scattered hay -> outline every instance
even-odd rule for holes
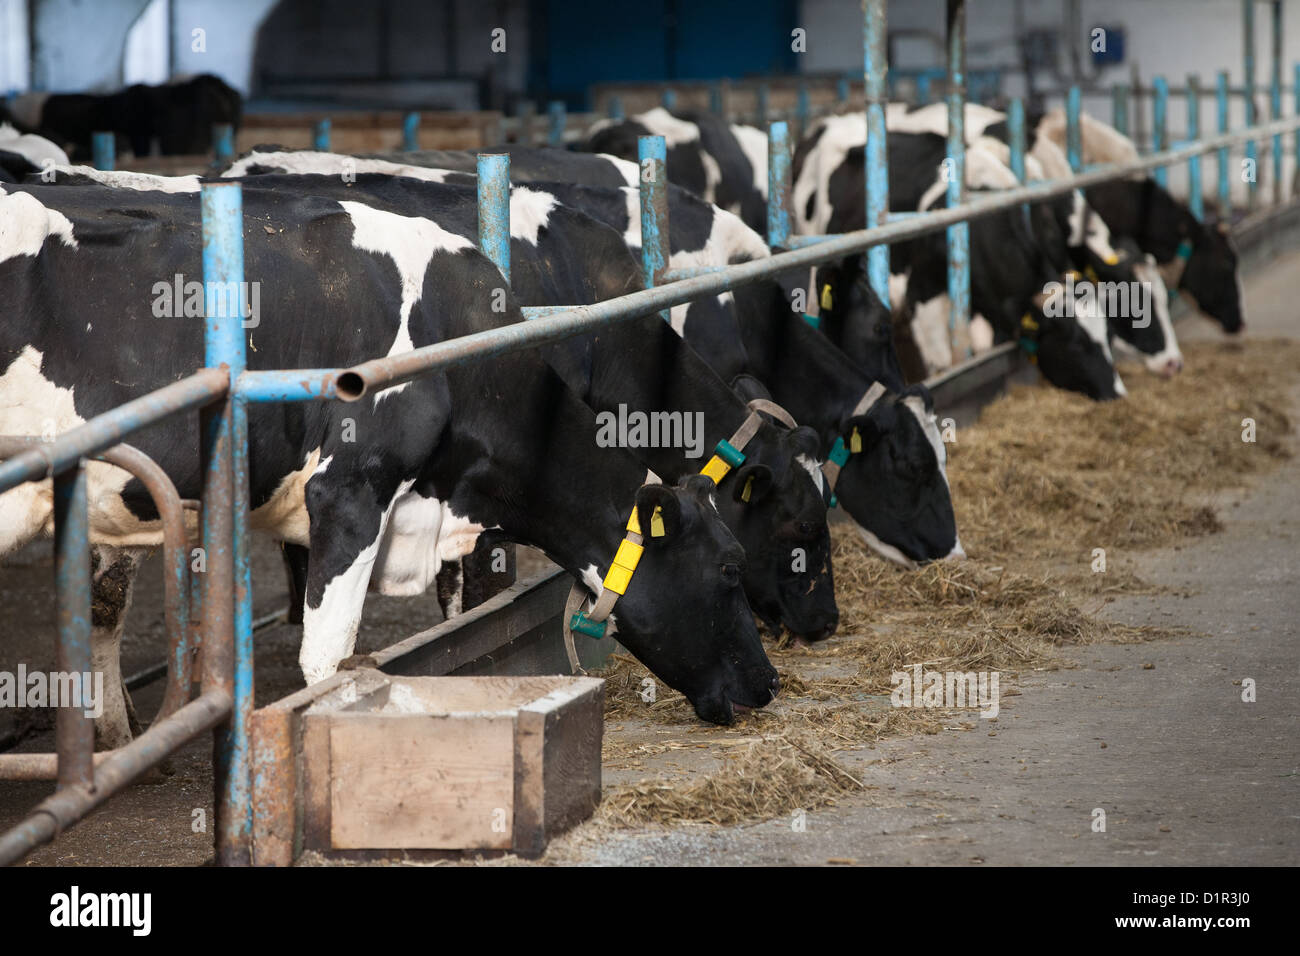
[[[1018,387],[984,409],[978,423],[960,432],[956,443],[949,446],[949,474],[962,540],[970,554],[994,560],[1053,557],[1089,561],[1093,547],[1128,550],[1156,547],[1181,538],[1215,532],[1221,525],[1205,498],[1289,457],[1292,424],[1284,410],[1300,359],[1300,342],[1249,341],[1229,350],[1219,344],[1193,343],[1186,348],[1187,368],[1168,382],[1144,373],[1129,376],[1130,394],[1125,400],[1098,404],[1078,395],[1046,387]],[[1245,417],[1256,421],[1256,443],[1241,441]]]
[[[682,785],[660,780],[642,782],[634,786],[618,788],[604,795],[597,817],[604,822],[625,826],[689,823],[727,825],[765,820],[788,815],[797,809],[809,810],[834,804],[837,795],[864,789],[863,783],[830,756],[828,748],[810,736],[772,736],[751,743],[741,752],[727,758],[724,769]]]
[[[1017,694],[1007,681],[1024,670],[1061,668],[1060,648],[1099,642],[1138,642],[1189,632],[1184,628],[1133,627],[1100,620],[1094,614],[1113,594],[1158,592],[1133,572],[1127,553],[1221,530],[1212,496],[1290,456],[1291,423],[1283,409],[1300,364],[1300,344],[1282,341],[1187,346],[1187,370],[1170,382],[1133,374],[1127,400],[1102,404],[1046,387],[1018,388],[985,409],[978,424],[962,431],[950,451],[949,474],[961,537],[971,558],[905,572],[873,556],[847,524],[832,527],[841,635],[812,649],[778,643],[768,653],[782,675],[782,694],[766,708],[741,716],[730,729],[702,726],[684,696],[658,683],[653,703],[640,697],[647,670],[627,655],[616,655],[606,669],[606,717],[677,730],[691,738],[618,741],[606,734],[607,761],[703,747],[723,761],[716,773],[693,773],[684,783],[661,779],[608,789],[597,817],[614,826],[692,823],[726,825],[780,818],[797,809],[816,809],[863,790],[861,782],[831,755],[870,746],[885,737],[976,729],[974,711],[890,707],[891,674],[921,662],[928,670],[1001,672],[1003,697]],[[1107,550],[1107,573],[1092,574],[1093,547]],[[1257,443],[1241,442],[1242,418],[1255,419]]]

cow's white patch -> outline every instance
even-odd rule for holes
[[[1076,301],[1075,310],[1075,319],[1088,335],[1101,349],[1108,363],[1113,367],[1114,359],[1110,346],[1109,331],[1106,317],[1100,304],[1095,298],[1083,305]],[[1127,396],[1127,391],[1117,371],[1114,371],[1114,389],[1119,396]]]
[[[1086,113],[1081,116],[1080,128],[1084,163],[1127,163],[1138,160],[1138,152],[1132,140],[1120,133],[1111,126],[1093,118]],[[1043,117],[1036,130],[1039,139],[1050,139],[1060,150],[1066,147],[1066,119],[1064,109],[1058,107],[1047,112]]]
[[[18,256],[37,256],[48,237],[57,237],[65,246],[76,248],[78,244],[74,235],[72,223],[63,213],[45,206],[31,194],[23,192],[6,193],[4,189],[0,189],[0,263]]]
[[[888,291],[891,307],[896,309],[905,301],[910,274],[910,269],[902,273],[896,274],[890,273],[888,284]]]
[[[617,172],[623,176],[626,185],[635,188],[639,188],[639,167],[635,162],[606,153],[595,154],[596,155],[612,164]]]
[[[909,112],[905,104],[888,104],[886,110],[886,127],[889,132],[912,133],[930,133],[947,136],[948,127],[948,109],[946,103],[938,102],[929,104]],[[964,116],[965,135],[968,144],[982,136],[988,127],[1004,120],[1007,116],[1002,112],[979,104],[967,103]]]
[[[749,163],[753,173],[753,186],[766,200],[768,188],[768,151],[769,147],[767,134],[763,131],[747,125],[737,124],[730,127]]]
[[[946,486],[949,482],[946,473],[946,446],[942,439],[936,415],[926,410],[924,400],[919,396],[909,396],[903,400],[904,406],[913,414],[930,444],[935,455],[938,469],[943,478]]]
[[[511,189],[510,212],[511,237],[526,241],[533,246],[537,246],[540,230],[547,225],[551,213],[559,203],[553,194],[522,186],[516,186]]]
[[[1181,366],[1183,358],[1169,313],[1168,304],[1168,291],[1162,279],[1154,257],[1148,254],[1132,268],[1138,281],[1147,283],[1151,291],[1150,302],[1162,335],[1163,346],[1158,352],[1143,357],[1148,370],[1157,374],[1170,374]]]
[[[994,330],[988,320],[981,314],[977,313],[972,316],[970,327],[970,339],[973,352],[979,354],[987,351],[993,347],[995,335]]]
[[[717,188],[720,184],[722,179],[721,170],[715,158],[705,150],[701,149],[700,154],[701,162],[704,170],[705,182],[702,198],[711,203],[716,202],[717,198]],[[733,214],[738,212],[737,208],[732,210]]]
[[[815,145],[807,154],[796,181],[793,185],[791,203],[796,231],[803,234],[826,233],[832,211],[829,196],[829,179],[834,170],[842,164],[852,148],[864,146],[866,139],[866,118],[861,112],[839,116],[825,117],[818,121],[811,133],[820,127],[822,132]],[[813,213],[810,219],[806,214],[811,197],[813,201]]]
[[[928,300],[914,304],[911,326],[912,337],[926,366],[927,376],[948,368],[954,363],[949,332],[950,300],[945,292]]]
[[[308,601],[304,609],[303,634],[299,657],[300,666],[306,683],[310,685],[332,676],[336,671],[339,663],[353,652],[367,589],[373,567],[395,502],[407,492],[414,482],[410,480],[401,483],[397,493],[381,517],[378,533],[373,541],[360,551],[349,566],[326,584],[319,606],[313,608]]]
[[[603,590],[603,580],[595,565],[589,565],[582,569],[579,576],[591,595],[599,596]],[[617,633],[617,606],[607,619],[606,636]],[[591,610],[595,602],[595,598],[590,598],[586,606],[586,610]]]
[[[800,455],[796,457],[797,463],[803,467],[810,475],[820,494],[824,494],[825,487],[824,474],[820,463],[806,455]]]
[[[0,150],[17,153],[39,167],[43,161],[48,160],[57,165],[67,165],[69,161],[65,152],[53,142],[43,137],[33,134],[23,134],[8,123],[2,123],[0,127]]]
[[[396,500],[371,577],[371,586],[383,594],[393,596],[411,596],[424,593],[434,581],[443,563],[457,560],[472,552],[484,526],[455,513],[448,504],[408,491]]]
[[[633,117],[654,135],[664,136],[666,146],[670,149],[679,145],[699,141],[700,132],[697,124],[675,117],[663,107],[657,107]]]
[[[1120,257],[1113,247],[1108,226],[1100,216],[1088,206],[1081,191],[1075,190],[1070,194],[1071,202],[1071,212],[1068,219],[1070,233],[1068,242],[1071,247],[1085,246],[1095,255],[1106,263],[1116,263]]]
[[[0,375],[0,435],[56,436],[83,424],[85,420],[75,409],[74,389],[58,386],[42,373],[43,354],[29,344]],[[114,547],[150,547],[162,544],[161,523],[138,520],[124,504],[122,492],[131,477],[127,472],[105,463],[92,461],[86,465],[91,543]],[[0,496],[0,556],[18,548],[39,535],[50,536],[53,532],[53,481],[47,480],[21,484]],[[192,525],[193,512],[185,512]]]
[[[138,191],[149,191],[176,194],[200,192],[200,176],[194,174],[183,176],[165,176],[138,172],[122,171],[105,171],[82,165],[74,165],[56,168],[55,173],[74,174],[83,176],[108,187]]]
[[[411,350],[413,345],[409,330],[409,318],[413,307],[422,295],[425,273],[435,252],[458,252],[474,248],[470,240],[447,231],[428,219],[402,216],[375,209],[355,201],[341,201],[340,205],[351,217],[354,227],[353,244],[356,248],[391,257],[397,267],[401,281],[401,299],[398,328],[387,354],[391,356]],[[378,391],[373,399],[376,406],[383,399],[397,394],[409,386],[409,382]]]
[[[360,158],[338,153],[309,151],[252,152],[235,162],[220,175],[226,178],[246,177],[250,168],[257,166],[273,168],[288,174],[308,174],[340,176],[346,173],[377,173],[442,183],[462,177],[473,177],[470,173],[396,163],[387,160]]]

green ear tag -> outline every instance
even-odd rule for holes
[[[856,454],[862,452],[862,441],[860,435],[856,426],[852,430],[850,438],[850,452]]]
[[[753,481],[753,476],[751,475],[746,481],[742,493],[742,501],[747,503],[750,501]]]

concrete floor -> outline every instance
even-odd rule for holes
[[[555,842],[542,863],[612,864],[887,863],[938,864],[1294,864],[1300,860],[1300,751],[1297,542],[1300,526],[1300,459],[1294,459],[1233,500],[1220,499],[1223,533],[1140,557],[1140,576],[1173,589],[1167,593],[1117,599],[1104,613],[1126,623],[1184,624],[1205,635],[1144,645],[1096,646],[1070,652],[1078,668],[1023,678],[996,722],[980,721],[975,731],[890,740],[841,758],[871,789],[831,809],[809,812],[804,832],[794,832],[788,819],[737,827],[693,827],[625,832],[587,825]],[[208,740],[197,741],[172,759],[172,776],[132,788],[98,814],[29,858],[29,864],[198,864],[211,856],[211,794]],[[9,659],[39,660],[51,646],[48,555],[36,548],[0,573],[0,667]],[[1300,336],[1295,305],[1299,252],[1250,277],[1246,287],[1250,336]],[[301,685],[296,670],[297,628],[282,626],[258,634],[258,700],[273,699]],[[368,600],[364,650],[427,627],[436,617],[436,601]],[[147,573],[125,650],[127,672],[158,658],[160,573]],[[255,566],[258,614],[283,606],[276,550],[259,545]],[[0,782],[0,829],[12,825],[50,789],[48,784]],[[1221,337],[1211,324],[1193,319],[1180,324],[1181,338]],[[51,750],[51,733],[39,731],[24,738],[21,750]],[[152,714],[160,691],[157,684],[136,695],[142,714]],[[1242,703],[1239,682],[1249,677],[1257,684],[1257,703]],[[1096,808],[1106,811],[1106,833],[1091,831]]]

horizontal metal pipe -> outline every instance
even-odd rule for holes
[[[101,415],[57,437],[53,442],[43,443],[0,464],[0,494],[23,482],[43,478],[71,467],[81,458],[91,457],[120,442],[130,435],[172,415],[198,408],[222,396],[227,391],[229,376],[225,369],[209,368],[142,396]]]
[[[0,780],[11,781],[32,781],[55,780],[58,774],[58,755],[54,753],[21,753],[19,754],[0,754]],[[93,753],[93,764],[97,768],[112,755],[113,751]]]
[[[970,201],[959,207],[940,210],[878,227],[826,238],[802,248],[737,264],[723,271],[651,288],[614,299],[450,340],[394,356],[380,358],[334,373],[334,387],[339,398],[354,400],[371,391],[406,382],[427,371],[458,366],[503,353],[562,340],[620,320],[652,313],[704,296],[719,294],[773,275],[786,269],[800,268],[862,252],[871,247],[910,239],[1027,203],[1039,202],[1083,188],[1143,172],[1256,138],[1300,128],[1300,118],[1293,117],[1245,131],[1206,139],[1198,144],[1172,149],[1123,164],[1109,165],[1065,179],[1041,181]]]
[[[304,401],[335,398],[334,390],[333,369],[300,369],[294,370],[260,371],[245,371],[237,377],[234,387],[235,394],[245,401],[254,403]]]
[[[153,727],[124,747],[112,752],[95,767],[95,781],[93,790],[77,786],[65,788],[40,803],[21,823],[0,835],[0,866],[11,864],[35,848],[51,841],[62,831],[90,813],[141,775],[200,734],[213,728],[232,712],[231,695],[220,692],[208,692]]]

